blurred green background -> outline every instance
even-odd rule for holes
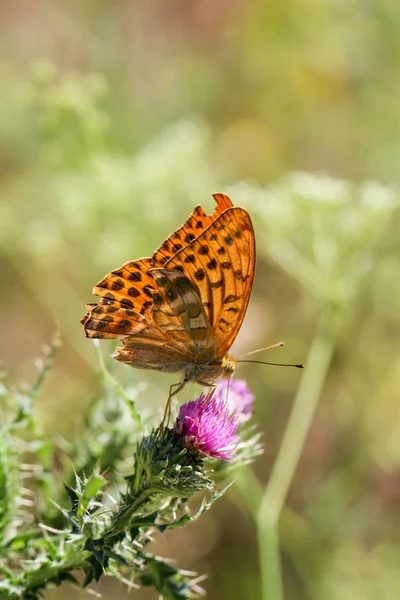
[[[400,219],[398,195],[400,143],[400,5],[390,0],[264,2],[260,0],[113,2],[87,0],[76,2],[18,0],[0,6],[1,31],[0,44],[0,266],[1,364],[15,381],[33,379],[35,358],[57,328],[65,341],[38,405],[48,435],[72,438],[81,434],[84,409],[98,385],[93,349],[78,324],[96,282],[124,261],[147,255],[200,204],[213,211],[212,191],[222,191],[249,210],[254,222],[258,251],[256,279],[248,313],[233,351],[235,355],[284,339],[285,349],[265,354],[265,360],[305,362],[322,314],[332,350],[323,389],[280,522],[285,599],[397,600],[400,587],[400,349]],[[210,600],[260,598],[260,581],[254,515],[243,485],[233,489],[200,523],[157,539],[154,551],[178,560],[181,567],[208,574],[205,584]],[[237,370],[256,393],[255,419],[264,433],[265,453],[252,467],[262,486],[267,483],[302,372],[248,364]],[[145,383],[139,405],[143,411],[161,410],[172,377],[116,366],[116,376],[125,383]],[[108,579],[98,589],[106,599],[127,597],[127,591]],[[86,596],[67,587],[47,593],[52,600]],[[153,598],[150,592],[136,592],[135,598]]]

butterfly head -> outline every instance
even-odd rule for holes
[[[194,368],[191,365],[190,372],[186,371],[186,379],[194,381],[203,384],[203,383],[212,384],[220,377],[228,377],[232,375],[236,368],[237,360],[227,354],[222,358],[209,363],[197,363]]]
[[[222,358],[221,365],[221,367],[223,371],[222,375],[226,377],[230,377],[235,371],[236,370],[237,360],[227,354]]]

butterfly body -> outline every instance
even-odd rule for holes
[[[207,386],[212,385],[220,377],[228,377],[235,372],[237,360],[227,354],[221,359],[215,359],[209,362],[196,362],[193,356],[193,362],[190,360],[172,361],[170,356],[167,358],[164,353],[158,354],[153,352],[151,357],[145,353],[125,346],[117,348],[115,352],[111,356],[117,360],[136,368],[157,370],[162,372],[177,373],[181,372],[185,382],[193,382]],[[151,358],[155,356],[157,360],[152,363]]]
[[[94,288],[94,293],[101,296],[100,304],[87,305],[88,312],[81,321],[87,338],[118,338],[124,344],[111,356],[133,367],[183,374],[182,386],[189,381],[211,386],[219,376],[228,376],[235,371],[236,361],[228,352],[237,334],[246,311],[254,277],[255,257],[254,233],[249,215],[244,209],[232,206],[230,199],[222,194],[214,194],[217,205],[213,215],[208,215],[198,206],[183,226],[169,236],[151,257],[128,262],[110,273]]]

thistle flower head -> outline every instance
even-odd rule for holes
[[[182,405],[175,426],[175,432],[182,437],[185,445],[195,450],[202,455],[229,461],[235,457],[235,448],[240,440],[236,432],[241,419],[232,408],[226,394],[222,395],[218,388],[210,398],[203,394],[196,400]]]
[[[231,413],[228,403],[218,393],[214,393],[210,398],[203,394],[197,399],[182,405],[175,426],[175,432],[182,437],[184,444],[205,456],[229,461],[233,459],[235,455],[234,450],[240,439],[236,433],[239,423],[237,417]]]
[[[220,395],[221,398],[226,400],[230,411],[234,412],[239,424],[246,422],[251,418],[254,396],[247,385],[245,380],[230,378],[223,378],[218,381],[216,392]]]

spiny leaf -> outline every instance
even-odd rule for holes
[[[84,483],[84,487],[83,492],[80,497],[78,513],[82,517],[84,513],[88,507],[91,500],[97,495],[101,488],[105,485],[105,481],[104,477],[98,474],[92,474]]]

